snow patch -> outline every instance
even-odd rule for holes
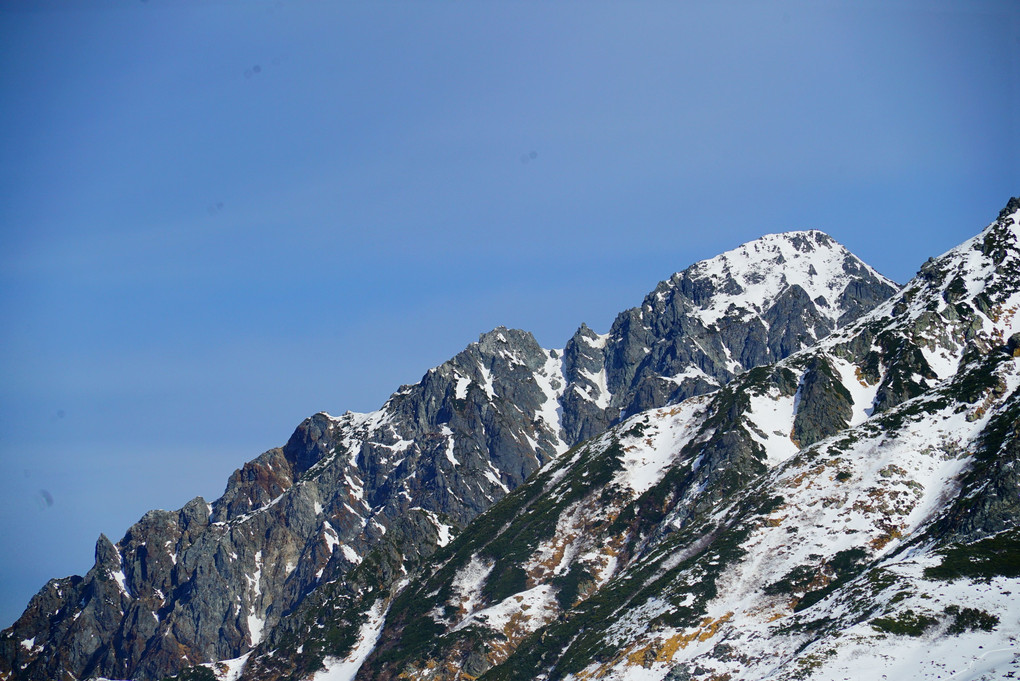
[[[494,563],[482,560],[478,555],[474,554],[468,564],[459,570],[452,581],[451,586],[454,596],[451,602],[461,607],[469,616],[482,601],[481,589],[494,566]]]
[[[795,396],[782,396],[777,389],[772,389],[767,395],[753,394],[749,396],[749,409],[745,417],[753,427],[748,429],[753,439],[765,448],[766,456],[766,465],[772,467],[792,457],[799,449],[791,438],[792,429],[795,413]]]
[[[479,369],[483,379],[481,387],[490,400],[494,399],[496,396],[493,390],[492,375],[485,366],[480,364]]]
[[[480,624],[501,633],[507,630],[511,625],[515,626],[517,634],[533,632],[556,617],[557,607],[555,599],[555,588],[548,584],[543,584],[509,597],[495,605],[472,613],[458,624],[452,631],[458,631],[471,624]]]
[[[447,425],[443,425],[441,432],[441,434],[447,438],[447,442],[445,450],[445,456],[450,463],[456,467],[461,465],[461,464],[454,454],[455,441],[453,432]]]
[[[674,462],[679,453],[698,432],[697,427],[708,403],[706,397],[695,397],[675,406],[642,413],[633,417],[619,428],[624,431],[647,421],[643,431],[638,435],[620,440],[625,454],[622,459],[623,469],[614,476],[614,483],[631,489],[635,495],[640,495],[656,484]]]
[[[597,393],[595,397],[591,397],[591,390],[584,391],[578,386],[578,392],[591,401],[599,408],[604,409],[609,406],[612,396],[608,388],[606,371],[604,367],[594,374],[582,369],[578,373],[593,385]]]
[[[839,357],[828,357],[840,376],[841,382],[850,393],[853,399],[852,416],[849,424],[851,427],[856,426],[868,419],[873,413],[874,402],[879,386],[878,382],[870,386],[862,377],[858,379],[859,371],[857,367]]]
[[[367,614],[367,620],[361,625],[358,636],[358,640],[354,648],[348,656],[342,659],[326,657],[323,662],[324,670],[316,673],[313,677],[313,681],[353,681],[358,671],[376,646],[382,631],[389,605],[381,599],[375,602]]]
[[[734,280],[741,291],[737,293],[716,292],[703,310],[693,312],[707,328],[726,316],[740,318],[763,314],[784,293],[794,285],[800,286],[812,301],[823,297],[828,304],[816,304],[817,311],[835,324],[845,311],[836,305],[847,286],[859,277],[844,271],[844,263],[850,260],[879,280],[895,286],[892,282],[858,260],[847,250],[823,233],[813,230],[767,235],[691,267],[692,278],[706,279],[719,286],[729,279]]]
[[[499,472],[494,466],[491,461],[486,460],[488,467],[483,474],[489,482],[498,487],[508,494],[510,491],[508,487],[504,484],[498,476]]]
[[[439,547],[444,547],[452,540],[452,526],[441,522],[436,513],[421,507],[414,507],[410,510],[415,510],[424,513],[435,526],[438,534],[437,543]]]
[[[251,653],[249,652],[237,658],[222,660],[217,662],[207,663],[200,665],[209,668],[214,674],[218,681],[237,681],[240,677]]]
[[[718,380],[709,375],[699,368],[693,365],[688,367],[683,371],[673,376],[667,377],[663,375],[662,379],[680,386],[686,381],[700,379],[705,381],[712,385],[720,385]]]
[[[351,563],[355,565],[360,565],[362,558],[353,548],[346,544],[341,544],[341,551],[346,559]]]
[[[263,630],[265,622],[263,618],[259,617],[256,612],[261,594],[262,554],[261,549],[255,553],[255,570],[252,576],[245,576],[253,595],[250,597],[250,604],[249,613],[246,618],[252,646],[256,646],[262,639]]]
[[[126,596],[130,597],[126,584],[126,578],[122,568],[118,571],[111,573],[111,577],[115,580],[118,585],[120,591]]]
[[[332,554],[336,546],[340,544],[339,535],[329,522],[325,521],[323,524],[323,537],[326,543],[328,551]]]
[[[456,374],[457,381],[455,387],[455,398],[459,400],[464,400],[467,396],[468,387],[471,382],[470,378],[458,374]]]
[[[567,450],[568,446],[561,437],[561,421],[562,411],[559,401],[563,394],[566,384],[563,368],[563,352],[558,350],[550,351],[543,350],[546,360],[543,366],[534,375],[535,381],[545,398],[536,415],[542,422],[547,432],[551,435],[555,451],[557,456]]]

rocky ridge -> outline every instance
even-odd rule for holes
[[[841,679],[845,678],[986,679],[1013,677],[1020,669],[1020,601],[1010,597],[1020,586],[1020,477],[1020,199],[1013,199],[987,230],[939,258],[931,259],[903,290],[868,314],[800,352],[741,374],[718,391],[633,415],[600,436],[568,451],[478,518],[395,596],[381,599],[387,616],[367,619],[355,647],[360,679],[521,679]]]
[[[753,366],[782,358],[816,341],[893,293],[894,286],[819,231],[771,235],[694,266],[660,284],[639,307],[621,314],[605,336],[582,326],[562,351],[542,349],[529,333],[501,328],[486,334],[448,362],[426,373],[418,384],[401,387],[378,412],[337,416],[320,413],[304,421],[285,445],[260,455],[232,475],[222,497],[210,505],[198,497],[176,512],[150,511],[115,544],[104,536],[97,541],[95,566],[83,577],[50,580],[13,627],[0,634],[0,677],[14,679],[159,678],[195,664],[246,657],[246,679],[308,674],[356,649],[363,622],[380,617],[383,599],[480,514],[570,447],[618,422],[622,414],[664,405],[715,389]]]

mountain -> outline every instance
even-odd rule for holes
[[[717,391],[635,414],[556,459],[474,521],[400,589],[377,598],[349,657],[361,663],[357,679],[726,679],[1013,679],[1020,670],[1020,526],[1020,199],[1012,199],[996,221],[976,237],[926,264],[906,287],[866,315],[780,361],[741,373]]]
[[[116,543],[101,535],[96,545],[96,565],[85,575],[52,580],[35,596],[14,626],[0,634],[0,679],[160,678],[200,664],[231,659],[234,671],[246,660],[245,678],[287,678],[310,674],[331,660],[368,652],[360,644],[362,629],[380,621],[383,607],[406,585],[478,517],[542,468],[565,472],[580,450],[563,459],[564,452],[634,414],[714,391],[757,366],[775,362],[824,338],[892,295],[898,288],[820,231],[770,235],[690,268],[659,284],[640,306],[619,315],[608,334],[599,335],[583,325],[561,350],[544,350],[528,332],[500,328],[483,335],[453,359],[426,373],[418,384],[400,387],[378,412],[315,415],[304,421],[283,447],[269,450],[232,474],[223,496],[211,504],[198,497],[176,512],[150,511]],[[403,631],[404,643],[431,630]]]

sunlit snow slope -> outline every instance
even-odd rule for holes
[[[394,601],[378,644],[357,678],[483,679],[850,679],[857,678],[1000,679],[1020,673],[1020,599],[1020,364],[1020,200],[1015,199],[982,234],[924,265],[916,278],[889,301],[808,349],[742,374],[716,392],[637,414],[552,462],[465,529]]]

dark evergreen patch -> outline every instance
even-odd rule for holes
[[[770,595],[792,594],[796,592],[803,592],[818,575],[818,568],[814,566],[801,565],[795,567],[791,570],[779,580],[768,585],[763,590],[764,593]]]
[[[595,577],[582,563],[574,563],[565,575],[554,577],[551,583],[557,588],[556,598],[562,610],[567,610],[573,606],[585,584],[590,583]]]
[[[864,569],[863,561],[868,554],[862,549],[856,547],[838,552],[828,562],[827,569],[832,577],[826,586],[806,593],[794,608],[795,612],[801,611],[822,600],[852,579]]]
[[[516,564],[498,564],[500,568],[497,573],[495,569],[490,574],[481,592],[488,603],[497,603],[527,588],[527,574],[523,568]]]
[[[800,401],[793,425],[793,437],[800,447],[804,447],[846,429],[852,416],[853,398],[843,385],[841,379],[823,354],[819,354],[809,360],[801,385]]]
[[[940,565],[924,569],[924,575],[929,579],[952,580],[963,578],[980,579],[990,579],[997,576],[1012,577],[1020,577],[1020,530],[1013,530],[969,544],[955,545],[942,550],[943,559]]]
[[[950,395],[957,400],[971,404],[975,403],[985,395],[987,391],[995,387],[998,381],[995,371],[1002,359],[994,354],[981,357],[967,367],[951,382]]]
[[[916,637],[921,635],[928,629],[939,622],[936,618],[923,614],[918,614],[911,610],[906,610],[894,616],[876,618],[871,621],[872,628],[883,633]]]
[[[947,632],[954,634],[961,634],[965,632],[978,630],[987,631],[992,631],[1000,622],[999,618],[982,610],[967,607],[963,608],[957,605],[950,605],[945,608],[945,613],[953,619]]]

